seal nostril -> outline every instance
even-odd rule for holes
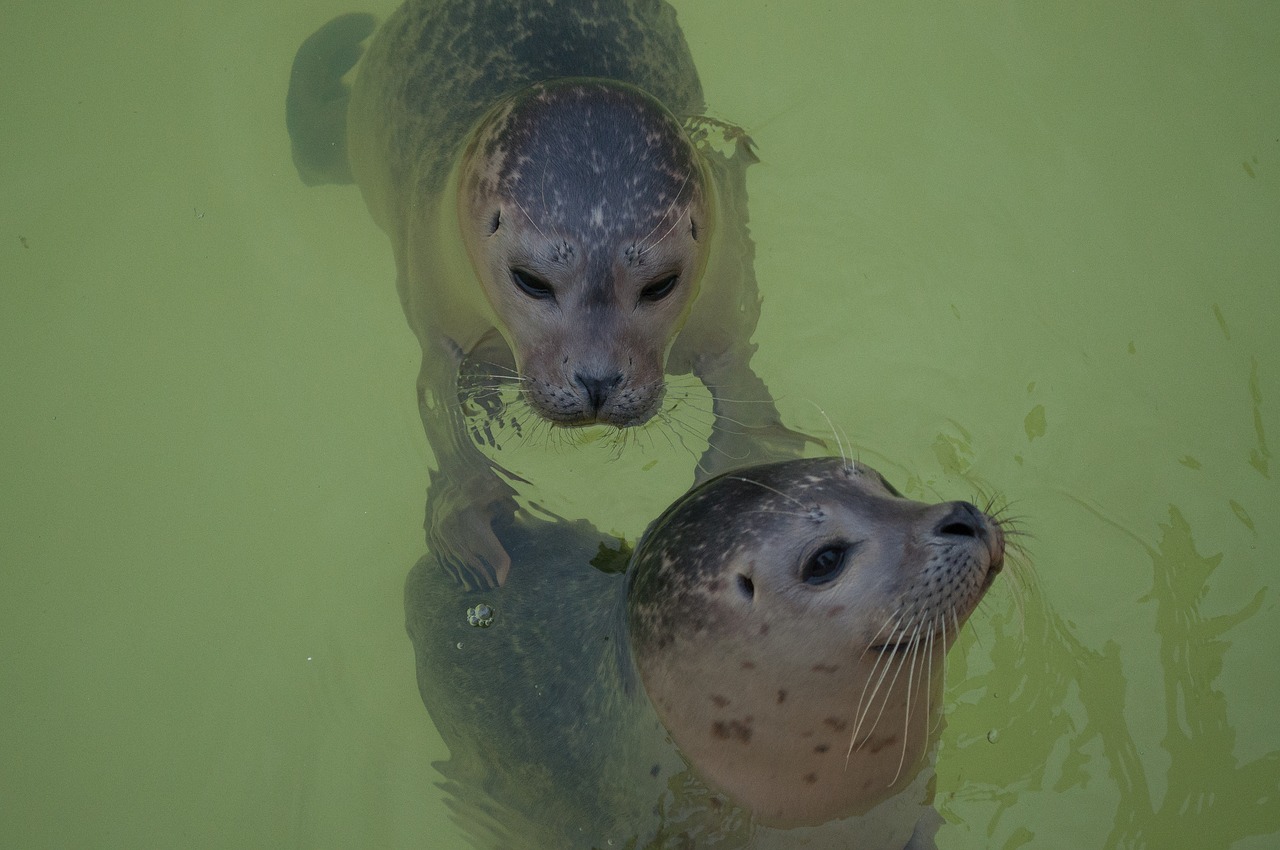
[[[577,384],[582,387],[586,394],[592,410],[599,410],[612,392],[621,382],[622,378],[621,372],[615,372],[607,375],[600,376],[575,373],[574,378]]]
[[[754,584],[750,578],[745,575],[739,574],[737,577],[738,588],[747,599],[749,601],[754,598]]]
[[[936,534],[943,536],[948,536],[977,538],[981,536],[982,521],[981,514],[975,506],[967,502],[954,502],[949,512],[939,523],[936,527]]]

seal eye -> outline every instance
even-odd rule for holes
[[[673,292],[679,279],[679,275],[672,275],[647,286],[641,291],[640,300],[650,302],[656,302],[665,298]]]
[[[849,549],[845,544],[825,546],[809,557],[801,571],[801,579],[805,582],[812,585],[819,585],[827,583],[833,580],[842,572],[846,562]]]
[[[537,300],[555,300],[555,293],[551,284],[542,278],[528,271],[512,267],[511,272],[513,280],[518,288],[526,295]]]

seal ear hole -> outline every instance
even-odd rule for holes
[[[489,234],[492,235],[498,230],[501,222],[501,211],[500,210],[495,210],[490,220],[489,227]]]
[[[691,218],[690,221],[690,235],[693,241],[698,241],[699,229],[696,221]]]
[[[754,596],[754,582],[747,576],[740,573],[737,577],[737,585],[739,590],[745,598],[749,601],[753,600]]]

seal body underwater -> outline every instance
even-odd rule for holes
[[[460,366],[471,359],[498,384],[512,385],[530,418],[557,426],[668,427],[666,375],[692,374],[710,389],[715,424],[699,466],[702,478],[745,463],[799,456],[806,439],[782,426],[769,392],[749,366],[759,308],[747,225],[745,169],[755,158],[742,131],[705,117],[701,84],[672,7],[658,0],[506,0],[409,0],[372,36],[349,95],[342,80],[374,25],[367,15],[336,18],[304,44],[295,61],[287,112],[297,168],[306,182],[357,182],[372,216],[392,241],[402,305],[424,351],[417,388],[424,427],[438,466],[427,511],[428,539],[437,558],[466,586],[487,587],[504,582],[511,562],[492,529],[493,520],[516,511],[510,477],[476,448],[464,410]]]
[[[932,761],[938,732],[943,656],[1003,565],[1004,535],[999,522],[966,502],[926,504],[903,498],[873,469],[830,457],[763,465],[721,475],[691,490],[650,525],[624,572],[584,569],[585,560],[608,567],[604,538],[584,522],[552,524],[505,520],[497,528],[519,563],[507,585],[484,594],[466,593],[425,559],[412,572],[406,587],[406,617],[417,660],[420,693],[452,756],[439,767],[459,821],[486,847],[674,847],[927,849],[940,821],[931,806]],[[488,629],[468,626],[464,612],[482,598],[496,612]]]

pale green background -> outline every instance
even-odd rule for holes
[[[684,0],[678,6],[714,115],[745,125],[764,160],[749,175],[763,307],[757,363],[792,424],[828,433],[819,405],[867,459],[919,497],[968,498],[980,487],[1013,501],[1031,557],[996,587],[951,660],[949,721],[938,766],[943,848],[1274,847],[1280,840],[1280,733],[1276,729],[1280,472],[1267,441],[1280,439],[1280,3],[838,3]],[[401,582],[423,547],[420,525],[429,456],[412,398],[418,350],[398,311],[390,252],[352,189],[305,189],[293,173],[283,126],[283,94],[296,45],[346,3],[5,3],[0,130],[0,847],[459,847],[429,763],[446,755],[419,702],[402,617]],[[591,447],[557,454],[565,479],[543,484],[558,509],[573,510],[568,481],[600,525],[631,534],[690,482],[690,464],[624,456],[614,469]],[[1200,621],[1241,611],[1213,632]]]

